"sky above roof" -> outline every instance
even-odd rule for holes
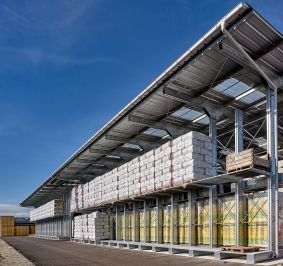
[[[7,205],[11,206],[11,214],[17,216],[17,210],[13,207],[19,204],[28,196],[79,148],[160,74],[233,8],[237,5],[240,1],[195,1],[175,0],[133,1],[129,0],[115,1],[92,0],[68,1],[45,0],[41,1],[33,0],[27,1],[1,0],[0,5],[0,78],[1,82],[0,97],[0,165],[1,169],[0,204],[0,215],[7,212]],[[260,0],[253,0],[247,2],[282,33],[283,29],[283,2],[279,0],[268,1]]]

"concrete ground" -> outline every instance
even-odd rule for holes
[[[218,266],[222,265],[233,266],[240,266],[245,264],[240,264],[234,260],[217,261],[212,258],[208,259],[204,259],[200,257],[196,258],[192,258],[187,255],[170,255],[159,252],[132,250],[114,247],[97,246],[93,245],[69,242],[70,241],[61,241],[41,239],[30,237],[3,237],[4,240],[30,260],[36,265],[44,266],[83,265],[108,266],[128,266],[144,266],[148,265],[161,266],[179,266],[183,265],[206,266]],[[246,262],[243,259],[242,262]]]
[[[241,259],[214,260],[212,256],[203,256],[195,258],[190,257],[186,254],[172,255],[168,255],[168,252],[159,252],[132,250],[114,247],[98,246],[87,244],[77,243],[66,241],[61,241],[41,239],[32,237],[2,237],[9,245],[0,239],[0,266],[4,265],[23,266],[27,265],[54,266],[80,265],[111,266],[145,266],[149,265],[156,266],[179,266],[183,265],[206,266],[237,266],[248,265],[245,260]],[[283,259],[278,259],[254,264],[257,265],[266,265],[283,266]],[[29,262],[26,258],[30,260]]]

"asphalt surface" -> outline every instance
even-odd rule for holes
[[[60,241],[41,239],[30,237],[3,237],[2,239],[9,243],[14,248],[19,251],[36,265],[45,266],[81,265],[110,266],[143,266],[147,265],[162,266],[179,266],[183,265],[206,266],[241,266],[245,264],[235,262],[221,261],[210,259],[192,258],[187,256],[173,255],[168,255],[163,253],[123,249],[115,247],[108,247],[77,243],[66,241]]]

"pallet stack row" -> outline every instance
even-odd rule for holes
[[[136,196],[147,194],[166,188],[180,186],[192,181],[207,178],[212,175],[212,150],[211,139],[207,136],[197,132],[191,132],[180,137],[168,142],[160,147],[132,160],[129,162],[103,175],[84,185],[80,185],[73,188],[71,200],[71,211],[76,211],[111,203],[121,200],[135,197]]]
[[[73,230],[74,238],[82,240],[89,240],[94,241],[98,240],[109,239],[110,235],[109,218],[109,216],[100,212],[93,212],[93,213],[76,216],[74,217],[73,222]]]
[[[63,200],[61,199],[55,199],[51,201],[31,211],[30,212],[30,221],[35,221],[47,218],[49,218],[64,215],[64,207]]]

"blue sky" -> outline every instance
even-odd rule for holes
[[[79,0],[41,0],[18,1],[12,0],[0,0],[0,164],[1,171],[0,180],[0,214],[24,215],[16,207],[80,147],[118,112],[224,16],[240,1],[218,1],[154,0],[150,1],[138,0]],[[255,0],[247,2],[282,33],[283,31],[283,2],[279,0],[268,1]]]

